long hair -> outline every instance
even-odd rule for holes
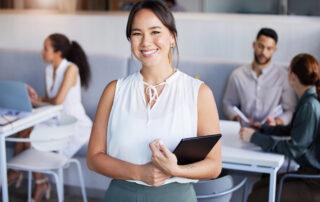
[[[75,41],[71,41],[64,35],[59,33],[55,33],[48,36],[49,40],[50,40],[52,45],[55,52],[60,51],[62,55],[62,57],[73,63],[78,66],[81,83],[83,87],[88,88],[91,75],[90,68],[87,58],[87,57],[84,51],[80,45]]]

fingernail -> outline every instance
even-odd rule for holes
[[[161,140],[159,140],[159,144],[162,146],[164,146],[164,142]]]

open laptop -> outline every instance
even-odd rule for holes
[[[7,80],[0,80],[0,127],[2,124],[2,126],[12,122],[13,121],[26,114],[30,113],[32,110],[32,104],[28,94],[27,87],[23,82]]]

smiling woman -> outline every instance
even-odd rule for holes
[[[141,62],[141,70],[127,77],[109,83],[102,95],[98,107],[89,145],[87,160],[89,168],[99,173],[113,178],[105,197],[105,201],[160,201],[193,202],[197,200],[191,183],[201,179],[211,179],[217,177],[221,170],[221,146],[220,142],[212,149],[204,160],[186,165],[178,165],[176,156],[172,152],[182,138],[209,135],[220,132],[217,110],[211,90],[202,81],[193,78],[179,71],[172,63],[173,49],[177,47],[177,32],[173,15],[161,1],[148,0],[135,4],[129,15],[127,26],[126,35],[131,45],[132,54]]]
[[[137,8],[132,10],[129,16],[126,30],[126,34],[127,38],[131,43],[132,51],[136,58],[139,59],[139,52],[146,57],[154,55],[160,50],[157,47],[152,50],[148,50],[142,47],[138,51],[137,49],[139,45],[144,45],[141,43],[145,43],[144,46],[146,46],[149,41],[154,41],[156,46],[157,45],[162,47],[162,52],[166,53],[165,60],[168,59],[170,64],[172,63],[174,49],[178,52],[177,39],[177,32],[173,16],[171,12],[166,12],[162,9],[150,9],[152,10],[145,9],[145,11],[137,13],[140,10],[136,7]],[[148,30],[143,30],[144,27]],[[142,20],[146,18],[148,20]]]

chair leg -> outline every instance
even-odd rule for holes
[[[286,176],[282,176],[282,178],[280,180],[278,187],[278,192],[276,196],[276,202],[280,202],[281,198],[282,191],[284,182],[286,178]]]
[[[53,175],[54,179],[55,179],[57,192],[58,200],[59,202],[63,202],[62,190],[60,189],[62,189],[60,183],[61,185],[59,178],[59,176],[54,172],[46,172],[49,174]]]
[[[32,172],[30,171],[28,171],[28,201],[31,202],[31,199],[32,195],[31,197],[32,191]]]
[[[64,201],[64,179],[63,168],[59,168],[58,171],[58,173],[60,181],[61,193],[62,201]]]
[[[80,182],[82,195],[83,197],[83,201],[86,202],[87,202],[87,199],[85,187],[83,176],[80,163],[77,159],[70,159],[71,160],[68,162],[72,162],[76,164],[78,171],[79,178]]]
[[[243,187],[242,201],[245,202],[246,200],[247,187],[247,183],[245,183]]]

